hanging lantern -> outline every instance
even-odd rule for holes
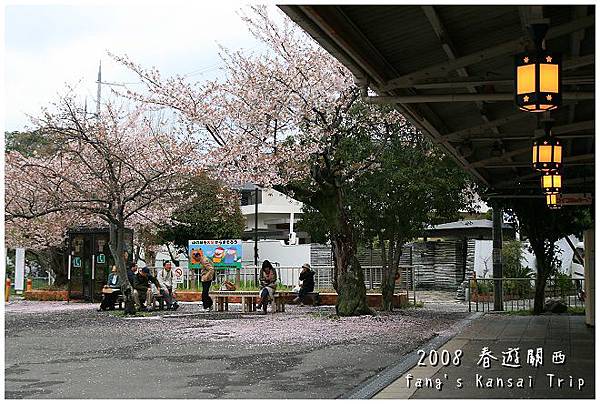
[[[547,207],[551,209],[560,209],[561,206],[559,205],[558,200],[559,195],[557,194],[548,194],[547,193],[546,198]]]
[[[562,175],[555,173],[544,173],[541,178],[541,183],[542,189],[545,194],[559,194],[562,186]]]
[[[551,135],[551,122],[546,122],[544,126],[545,134],[542,138],[534,140],[532,151],[532,165],[535,170],[544,172],[557,173],[562,164],[562,145],[560,139],[559,139]]]
[[[562,57],[560,53],[550,51],[543,48],[543,41],[548,28],[548,24],[531,24],[530,30],[536,48],[534,51],[526,52],[516,55],[515,60],[516,93],[515,98],[518,107],[522,110],[530,112],[546,112],[557,108],[562,104],[561,83],[561,77]]]

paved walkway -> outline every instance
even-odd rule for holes
[[[157,398],[284,399],[333,399],[350,391],[437,336],[455,328],[467,316],[466,312],[429,311],[426,307],[368,316],[337,318],[334,306],[303,307],[289,305],[284,313],[270,313],[265,316],[254,313],[241,313],[241,305],[230,305],[230,312],[201,312],[196,304],[184,304],[175,312],[155,312],[143,317],[120,317],[118,312],[96,312],[98,304],[23,301],[5,304],[5,397],[10,399],[27,398],[61,399],[76,398],[116,399]]]
[[[451,360],[456,350],[463,350],[460,366],[438,364],[434,366],[425,358],[426,366],[412,368],[374,397],[384,399],[429,398],[594,398],[595,386],[594,349],[594,329],[584,325],[584,316],[553,315],[541,316],[513,316],[497,314],[487,314],[473,322],[457,335],[437,350],[440,357],[444,350],[449,351]],[[510,348],[519,348],[520,368],[502,366],[503,352],[508,352]],[[537,368],[527,363],[527,350],[543,348],[543,364]],[[491,367],[487,369],[477,365],[483,347],[487,347],[498,360],[491,360]],[[553,364],[552,357],[554,351],[561,351],[565,356],[564,364]],[[409,387],[406,380],[409,373],[412,377]],[[461,379],[462,388],[457,387],[457,379]],[[424,385],[420,389],[415,386],[419,381]],[[524,387],[516,387],[521,379]],[[559,378],[563,380],[559,388]],[[427,380],[433,384],[426,386]]]

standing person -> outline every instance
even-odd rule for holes
[[[174,300],[176,296],[176,283],[172,269],[172,264],[169,260],[163,263],[163,269],[157,272],[157,277],[158,281],[162,287],[160,291],[166,304],[166,309],[169,310],[173,309],[174,310],[178,307],[176,301],[174,304]]]
[[[277,284],[277,276],[276,272],[271,263],[267,260],[265,260],[262,265],[260,276],[260,282],[261,286],[260,297],[261,299],[260,304],[263,310],[263,314],[267,314],[267,305],[274,297],[274,292],[276,288]]]
[[[299,302],[302,307],[304,303],[304,299],[307,294],[314,291],[314,278],[315,272],[313,271],[308,263],[307,263],[302,266],[301,274],[300,272],[299,278],[301,285],[300,291],[298,293],[298,297],[294,299],[294,304]]]
[[[136,304],[138,304],[140,310],[146,310],[145,302],[146,304],[146,298],[149,286],[149,282],[151,282],[160,290],[160,285],[155,277],[150,274],[149,268],[146,267],[141,270],[138,270],[133,279],[134,297]]]
[[[200,261],[201,269],[200,273],[202,285],[202,303],[204,311],[212,311],[213,307],[213,302],[209,294],[211,284],[214,278],[215,271],[212,263],[204,254],[202,250],[199,250],[198,260]]]

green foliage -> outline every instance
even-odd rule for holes
[[[470,178],[450,158],[446,156],[412,126],[402,133],[391,138],[381,154],[378,168],[362,176],[353,185],[351,195],[354,210],[363,228],[363,238],[369,241],[384,232],[386,240],[401,239],[405,241],[422,235],[423,229],[428,225],[459,219],[459,210],[470,208]]]
[[[575,286],[570,276],[566,274],[562,273],[557,273],[554,278],[554,282],[559,291],[561,297],[563,298],[568,295],[575,293]]]
[[[315,209],[307,205],[305,205],[300,219],[296,225],[297,231],[302,231],[309,234],[311,242],[325,244],[330,240],[330,231],[326,221],[322,215]]]
[[[188,241],[192,239],[235,239],[240,238],[245,226],[245,220],[241,213],[237,196],[234,192],[224,187],[218,182],[201,173],[189,179],[186,197],[190,200],[177,209],[172,216],[174,224],[159,231],[158,238],[161,244],[171,242],[187,255]]]
[[[15,131],[11,132],[5,132],[5,151],[17,151],[27,157],[31,157],[35,155],[48,155],[54,153],[56,147],[53,142],[49,137],[44,135],[39,132],[24,132]]]
[[[556,241],[572,234],[580,237],[583,231],[593,226],[593,206],[564,206],[556,211],[548,209],[543,198],[502,198],[493,200],[493,206],[505,209],[505,213],[512,215],[512,220],[517,230],[529,240],[532,252],[536,255],[536,289],[534,307],[534,311],[537,315],[542,312],[544,303],[544,285],[549,276],[556,273],[560,265],[557,255]]]
[[[405,241],[421,236],[424,228],[430,224],[436,224],[459,219],[459,210],[470,209],[474,186],[468,175],[412,126],[408,124],[402,127],[395,128],[389,138],[384,140],[365,134],[357,134],[341,142],[338,152],[340,157],[350,168],[353,161],[361,161],[376,154],[376,160],[371,168],[358,175],[355,180],[344,185],[347,208],[358,239],[365,244],[378,241],[378,236],[383,233],[385,240],[400,240]],[[330,228],[326,219],[322,212],[308,207],[298,224],[298,229],[309,233],[314,242],[324,242],[330,239]]]
[[[478,281],[476,285],[476,289],[478,294],[484,295],[492,293],[493,289],[493,285],[491,282],[485,281]]]
[[[527,267],[523,267],[521,263],[524,255],[522,242],[519,240],[512,240],[503,242],[502,253],[503,277],[508,278],[527,278],[531,276],[530,273],[531,269]]]

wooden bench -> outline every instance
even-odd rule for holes
[[[256,312],[259,298],[258,291],[213,291],[208,294],[214,299],[216,311],[229,311],[229,297],[238,297],[241,299],[242,309],[242,313],[252,312]],[[285,312],[285,296],[281,295],[276,291],[274,294],[274,302],[273,302],[276,312]]]
[[[312,291],[314,292],[309,292],[304,296],[312,298],[311,299],[312,303],[313,306],[317,306],[320,305],[320,297],[319,292],[316,292]]]

